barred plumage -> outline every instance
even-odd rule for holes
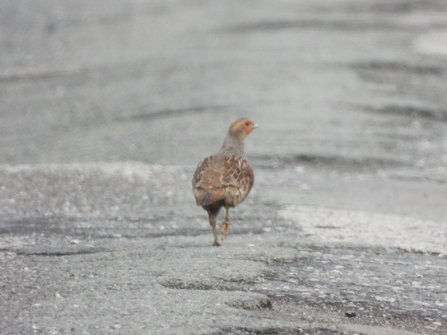
[[[212,226],[214,237],[214,241],[213,245],[218,246],[216,227],[216,217],[222,207],[226,207],[226,215],[222,229],[222,240],[226,238],[229,230],[230,221],[229,216],[229,208],[234,207],[245,199],[254,184],[254,176],[253,171],[245,157],[243,145],[243,140],[253,129],[257,127],[253,122],[247,119],[239,119],[232,124],[229,130],[223,146],[220,151],[215,154],[204,159],[198,166],[194,174],[192,182],[193,190],[196,200],[197,205],[201,206],[208,212],[210,224]]]

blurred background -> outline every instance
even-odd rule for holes
[[[437,202],[437,218],[447,215],[442,209],[447,199],[443,194],[447,178],[447,2],[440,0],[343,0],[219,1],[135,0],[59,1],[6,0],[0,3],[0,164],[6,166],[135,162],[190,167],[183,178],[189,183],[191,169],[204,157],[219,149],[230,123],[240,117],[249,117],[261,126],[246,139],[246,154],[258,172],[260,184],[290,183],[296,177],[305,179],[307,172],[345,174],[362,178],[432,182],[436,191],[430,202]],[[330,188],[331,198],[345,188],[335,176]],[[309,183],[301,183],[299,189],[306,191]]]

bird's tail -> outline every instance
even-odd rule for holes
[[[196,195],[196,202],[198,206],[207,206],[212,204],[218,201],[221,196],[223,192],[223,188],[214,192],[209,191],[205,191],[200,193]]]

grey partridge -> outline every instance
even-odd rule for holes
[[[199,164],[194,174],[192,182],[193,190],[197,205],[202,207],[208,212],[210,225],[211,225],[214,237],[214,246],[220,246],[217,236],[216,225],[216,219],[219,212],[223,206],[226,210],[226,214],[221,231],[223,240],[227,237],[230,225],[229,208],[234,207],[245,199],[254,184],[254,175],[251,167],[246,160],[244,150],[244,139],[253,129],[259,127],[247,118],[241,118],[231,124],[222,147],[217,153],[206,158]]]

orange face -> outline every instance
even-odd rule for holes
[[[254,124],[254,122],[248,119],[244,118],[243,118],[236,121],[230,126],[230,130],[242,133],[244,137],[248,135],[253,129],[258,127],[258,125]]]

